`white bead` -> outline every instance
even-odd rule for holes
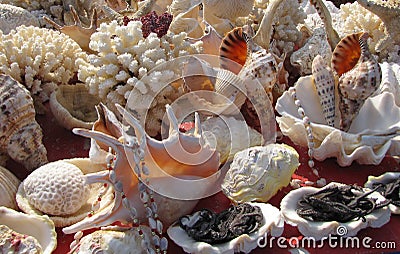
[[[146,207],[145,209],[146,217],[149,218],[153,216],[153,213],[150,207]]]
[[[168,246],[168,241],[164,236],[162,239],[161,237],[160,244],[160,248],[162,251],[167,250]]]
[[[325,178],[321,178],[317,180],[316,184],[318,187],[322,187],[326,186],[327,183]]]
[[[296,99],[295,101],[295,105],[298,107],[302,106],[301,105],[300,100]]]
[[[163,225],[161,221],[159,220],[157,220],[157,232],[160,234],[162,234],[163,229]]]
[[[155,230],[157,227],[157,223],[155,219],[154,221],[154,219],[150,217],[148,220],[149,220],[149,225],[152,230]]]
[[[160,237],[157,235],[155,235],[151,238],[153,238],[153,244],[159,246],[160,246]]]
[[[145,192],[140,192],[140,198],[143,203],[147,203],[149,201],[149,197],[147,193]]]
[[[319,175],[318,170],[314,169],[313,170],[314,175],[318,176],[319,178]]]
[[[313,149],[315,145],[314,142],[309,142],[308,145],[309,149]]]
[[[310,186],[314,185],[314,182],[310,181],[305,181],[305,185]]]
[[[310,159],[308,162],[309,167],[312,168],[313,168],[315,164],[314,165],[314,161]]]
[[[117,181],[114,185],[114,189],[119,192],[123,192],[123,186],[121,181]]]
[[[314,154],[314,150],[313,149],[309,149],[308,152],[309,157],[312,158]]]
[[[304,108],[298,108],[298,114],[301,116],[303,116],[305,113],[303,109]]]
[[[149,168],[145,165],[142,166],[142,171],[144,175],[148,176],[150,173],[150,172]]]

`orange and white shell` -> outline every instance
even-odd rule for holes
[[[0,199],[0,206],[4,206],[12,209],[17,210],[18,208],[16,201],[16,195],[20,181],[14,174],[7,169],[3,167],[0,166],[0,194],[1,192]]]
[[[0,106],[1,110],[0,117],[0,153],[6,154],[14,160],[20,163],[29,170],[35,169],[47,162],[47,152],[45,147],[42,142],[42,138],[43,136],[41,128],[35,119],[35,111],[33,101],[28,90],[18,82],[9,76],[5,75],[0,75]]]

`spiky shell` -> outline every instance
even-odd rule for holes
[[[0,206],[4,206],[16,210],[18,209],[18,207],[15,199],[19,184],[20,184],[20,180],[6,168],[0,166],[0,194],[1,192],[0,201]]]
[[[29,170],[35,169],[47,162],[47,152],[42,142],[42,129],[36,121],[35,118],[35,111],[33,101],[28,90],[25,87],[9,76],[5,75],[0,75],[0,106],[1,110],[0,119],[0,152],[7,154],[14,160],[24,165]]]
[[[318,55],[314,58],[312,65],[312,74],[314,86],[316,87],[317,93],[320,100],[323,111],[324,116],[326,121],[329,126],[334,126],[335,118],[335,78],[333,73],[331,69],[327,65],[322,56]]]

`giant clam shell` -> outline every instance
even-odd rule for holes
[[[296,211],[298,205],[298,201],[305,195],[320,191],[321,189],[312,187],[304,187],[290,191],[282,200],[280,206],[282,215],[286,222],[293,226],[297,226],[300,233],[307,237],[312,237],[316,240],[320,240],[324,237],[326,237],[331,234],[341,234],[340,230],[346,228],[348,232],[343,237],[355,236],[361,229],[368,227],[378,228],[389,222],[390,218],[390,210],[386,207],[375,210],[371,213],[365,216],[366,221],[360,220],[353,220],[345,223],[341,223],[336,221],[316,222],[307,220],[299,216]],[[377,192],[373,192],[369,196],[377,199],[377,203],[385,201],[385,198]],[[341,186],[344,184],[332,182],[322,189],[329,188],[335,186]]]
[[[103,184],[92,184],[89,188],[88,198],[85,203],[81,206],[79,210],[71,214],[63,215],[48,215],[57,227],[64,227],[70,225],[79,221],[86,217],[90,213],[92,209],[92,205],[97,199],[100,193],[103,189]],[[57,162],[68,163],[79,168],[84,174],[88,174],[102,170],[106,168],[106,164],[95,164],[91,162],[89,158],[76,158],[72,159],[67,159],[54,162],[51,164],[57,167]],[[36,208],[30,203],[26,193],[25,192],[23,183],[21,183],[18,190],[16,197],[17,203],[20,209],[29,214],[43,215],[44,213]],[[108,207],[111,203],[113,195],[110,187],[102,198],[100,203],[102,207]]]
[[[17,190],[20,183],[20,180],[6,168],[0,166],[0,194],[1,192],[0,201],[0,206],[4,206],[15,210],[18,209],[18,208],[15,197],[16,197]]]
[[[263,214],[263,223],[258,230],[250,234],[244,234],[231,240],[230,242],[212,245],[204,242],[198,242],[188,236],[186,232],[177,224],[170,226],[167,231],[169,237],[178,245],[183,248],[185,252],[196,254],[231,254],[241,252],[248,253],[258,247],[258,240],[271,235],[276,237],[281,235],[283,232],[283,221],[279,209],[269,204],[263,203],[250,203],[251,205],[260,207]]]
[[[322,110],[316,90],[314,89],[311,76],[306,76],[299,79],[295,86],[297,97],[310,120],[315,145],[314,150],[314,158],[320,161],[330,157],[335,157],[340,166],[347,166],[356,161],[361,164],[371,164],[375,165],[379,164],[388,152],[393,155],[399,154],[400,148],[400,142],[395,142],[395,137],[399,135],[400,125],[400,107],[395,103],[398,94],[394,94],[386,89],[382,91],[378,88],[378,91],[383,93],[376,93],[365,100],[365,102],[358,114],[354,119],[349,130],[345,132],[338,129],[339,120],[337,115],[335,119],[335,127],[328,126],[322,112]],[[298,110],[288,90],[277,100],[276,109],[281,116],[276,118],[277,121],[283,134],[287,136],[295,143],[303,146],[307,146],[307,136],[304,124],[298,112]],[[384,68],[391,68],[392,65],[386,64],[380,64],[384,74],[382,84],[386,84],[388,80],[397,80],[392,76],[395,72],[387,71]],[[391,85],[399,87],[399,83]]]
[[[5,207],[0,207],[0,225],[5,225],[16,232],[34,237],[38,241],[42,248],[44,254],[51,254],[57,245],[57,235],[55,231],[55,227],[53,222],[46,215],[42,216],[22,213]]]

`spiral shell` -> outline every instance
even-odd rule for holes
[[[18,178],[15,176],[8,170],[5,168],[0,166],[0,194],[1,192],[0,201],[0,206],[3,206],[8,207],[12,209],[17,210],[18,208],[15,198],[20,182]]]
[[[0,106],[1,110],[0,119],[0,153],[8,154],[12,159],[24,165],[29,171],[40,166],[47,162],[47,152],[42,142],[42,129],[36,121],[35,118],[35,111],[33,101],[28,90],[14,79],[6,75],[0,75]]]

